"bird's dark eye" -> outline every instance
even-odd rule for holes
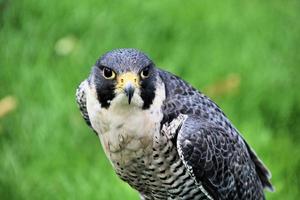
[[[114,71],[112,69],[105,67],[103,69],[103,76],[107,79],[114,79],[116,75]]]
[[[143,79],[148,78],[150,74],[150,72],[148,71],[150,71],[149,67],[144,68],[141,72],[141,74],[140,74]]]

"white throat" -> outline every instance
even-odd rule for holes
[[[94,87],[88,87],[86,92],[87,104],[87,109],[92,127],[96,130],[100,139],[101,143],[106,154],[112,162],[128,162],[136,156],[141,156],[150,152],[152,149],[153,138],[155,134],[159,134],[160,128],[160,123],[163,117],[162,108],[163,101],[165,100],[165,88],[163,82],[158,78],[156,85],[155,97],[152,104],[149,109],[142,110],[143,102],[139,95],[139,91],[136,91],[129,106],[127,98],[124,94],[119,94],[111,101],[108,109],[102,108],[97,98],[96,91]]]

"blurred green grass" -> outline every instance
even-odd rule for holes
[[[134,47],[145,51],[159,66],[180,76],[201,90],[233,74],[239,76],[240,84],[237,92],[211,97],[217,102],[271,170],[273,175],[272,181],[276,188],[276,193],[267,193],[268,199],[295,199],[299,198],[300,172],[300,94],[299,90],[300,58],[300,11],[300,2],[296,0],[252,1],[171,1],[105,1],[93,0],[89,1],[69,0],[58,1],[34,0],[15,1],[9,0],[0,0],[0,99],[10,95],[17,99],[17,108],[0,119],[0,199],[138,199],[138,195],[128,186],[117,178],[104,155],[98,139],[84,123],[77,109],[74,98],[75,89],[81,80],[86,79],[91,66],[100,55],[109,50],[122,47]]]

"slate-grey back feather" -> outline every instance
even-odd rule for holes
[[[207,97],[179,78],[167,72],[161,70],[159,74],[164,81],[166,89],[166,98],[163,109],[164,115],[164,122],[170,122],[180,114],[185,114],[189,116],[187,120],[178,132],[177,140],[178,148],[181,148],[183,160],[192,170],[197,181],[201,183],[208,192],[216,199],[264,199],[263,187],[267,187],[272,188],[269,178],[269,172],[264,166],[228,119],[218,106]]]

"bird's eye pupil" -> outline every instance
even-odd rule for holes
[[[113,74],[112,70],[108,68],[104,68],[104,76],[107,78],[109,78],[113,76]]]
[[[142,77],[146,78],[147,77],[149,76],[149,68],[148,67],[142,71]]]

